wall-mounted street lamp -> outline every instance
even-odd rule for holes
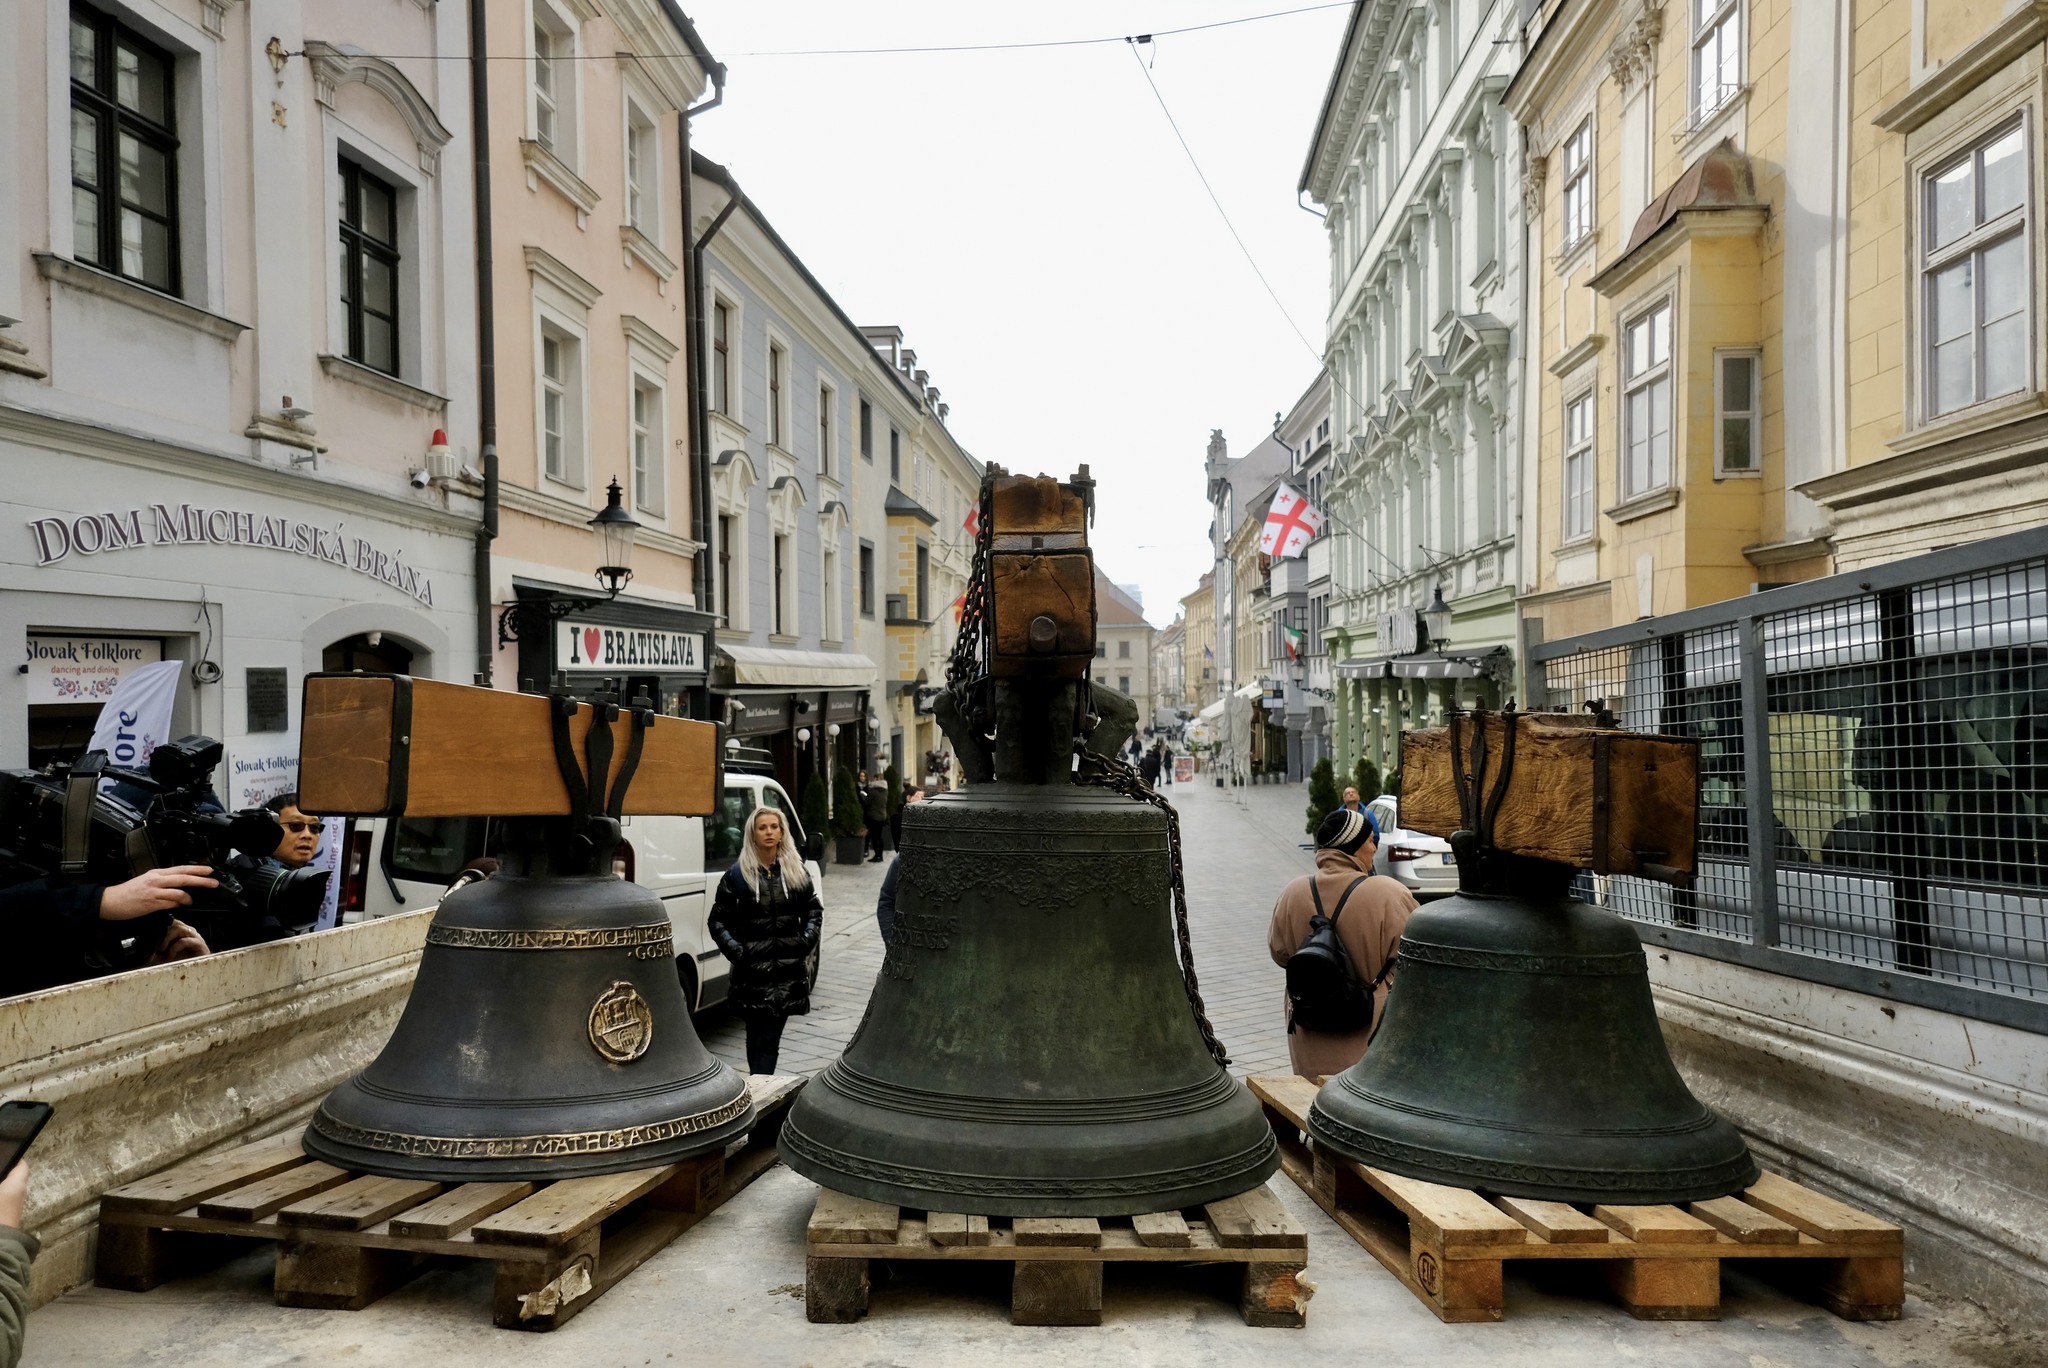
[[[549,592],[522,597],[507,605],[499,617],[497,638],[500,647],[519,641],[527,632],[544,632],[550,623],[614,600],[633,578],[632,561],[639,524],[622,506],[622,490],[615,478],[607,486],[607,505],[587,522],[596,536],[598,562],[594,577],[604,590],[603,597],[586,597]]]
[[[1448,644],[1452,612],[1443,595],[1440,582],[1435,588],[1432,602],[1422,611],[1421,616],[1432,647],[1440,651]]]

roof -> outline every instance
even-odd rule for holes
[[[1725,138],[1686,169],[1669,188],[1652,200],[1640,214],[1623,251],[1590,282],[1599,291],[1603,280],[1611,281],[1629,274],[1630,259],[1684,216],[1760,209],[1766,207],[1756,197],[1751,160],[1733,144],[1733,138]]]
[[[1342,88],[1352,46],[1368,7],[1367,0],[1356,0],[1341,43],[1318,115],[1314,134],[1298,181],[1298,194],[1308,191],[1318,156]]]
[[[1098,566],[1094,571],[1097,618],[1098,629],[1108,627],[1150,627],[1138,605],[1112,583]]]
[[[722,90],[727,76],[727,68],[714,58],[690,19],[675,0],[660,0],[661,7],[672,25],[676,28],[693,55],[714,86]]]
[[[912,517],[931,525],[936,525],[936,516],[891,484],[885,502],[885,512],[888,517]]]

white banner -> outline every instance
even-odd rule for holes
[[[161,661],[135,668],[122,678],[99,714],[88,749],[105,750],[112,765],[134,769],[146,769],[155,746],[169,739],[173,709],[184,667],[183,661]],[[102,781],[102,789],[114,781]]]
[[[228,807],[235,810],[263,806],[279,795],[296,791],[298,786],[299,752],[297,736],[288,733],[250,739],[229,755]]]
[[[704,637],[697,634],[566,621],[557,624],[555,668],[563,670],[626,673],[700,672],[704,670]]]
[[[161,661],[161,645],[157,640],[105,637],[30,635],[26,639],[26,691],[28,704],[103,703],[112,697],[122,679],[142,666]]]

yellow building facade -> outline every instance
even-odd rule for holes
[[[1213,572],[1205,572],[1201,577],[1197,589],[1181,599],[1184,623],[1180,646],[1186,705],[1198,712],[1216,701],[1219,695],[1219,675],[1215,658],[1216,628]]]

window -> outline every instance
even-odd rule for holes
[[[862,616],[872,618],[875,611],[875,551],[872,543],[862,540],[858,549],[858,581],[859,610]]]
[[[819,439],[818,468],[821,474],[831,475],[834,468],[833,460],[834,452],[832,438],[832,418],[837,398],[832,387],[821,383],[818,392],[818,435]]]
[[[1126,674],[1118,676],[1118,691],[1128,696],[1131,692],[1131,676]]]
[[[556,151],[561,121],[560,114],[558,80],[568,44],[542,23],[536,22],[534,27],[533,91],[535,141],[551,152]]]
[[[714,303],[713,311],[712,361],[710,405],[713,411],[723,414],[731,414],[730,393],[729,345],[732,323],[730,306],[721,301]]]
[[[897,429],[892,426],[889,433],[890,465],[890,476],[891,482],[900,486],[901,482],[901,458],[900,435]]]
[[[921,541],[916,544],[915,557],[915,597],[916,617],[921,622],[929,622],[931,617],[929,609],[929,574],[930,554],[928,545]]]
[[[787,354],[784,348],[771,342],[768,353],[767,443],[778,448],[784,446],[783,402],[785,373],[787,366]]]
[[[1594,395],[1590,391],[1568,403],[1565,412],[1565,445],[1563,504],[1563,540],[1569,542],[1591,535],[1593,530],[1594,488]]]
[[[788,613],[787,602],[789,584],[788,575],[788,561],[790,538],[787,534],[778,534],[773,539],[772,553],[773,591],[772,616],[772,632],[778,635],[787,635],[793,614]]]
[[[859,401],[859,439],[860,453],[863,459],[872,462],[874,453],[873,448],[873,411],[870,402],[863,398]]]
[[[72,11],[70,33],[72,202],[75,258],[170,294],[179,290],[177,211],[178,142],[174,112],[174,64],[171,56],[104,15],[82,8]]]
[[[1668,484],[1671,478],[1672,378],[1670,360],[1672,304],[1668,299],[1626,326],[1623,365],[1625,387],[1622,496],[1625,500]]]
[[[732,564],[735,517],[730,514],[720,514],[717,518],[717,604],[719,613],[730,622],[732,599]]]
[[[397,191],[347,157],[339,162],[343,188],[340,234],[342,257],[342,302],[347,320],[347,357],[386,374],[399,374]]]
[[[1097,658],[1107,658],[1107,643],[1103,641],[1098,640],[1096,644],[1096,649],[1095,653]]]
[[[1572,135],[1565,145],[1563,156],[1563,246],[1568,247],[1577,244],[1591,232],[1593,227],[1592,122],[1590,115]]]
[[[625,174],[626,223],[652,238],[658,237],[659,175],[658,133],[654,122],[634,103],[630,101],[626,105]]]
[[[662,424],[662,391],[657,385],[636,378],[632,386],[631,405],[631,443],[633,502],[636,509],[658,516],[662,514],[664,503],[664,474]]]
[[[2013,121],[1926,176],[1922,210],[1925,407],[1931,417],[2029,387],[2032,370],[2031,281],[2027,200],[2029,175],[2024,124]]]
[[[1695,125],[1714,113],[1741,89],[1741,0],[1692,0],[1693,17],[1692,62],[1692,109]]]
[[[548,477],[566,484],[582,483],[580,401],[581,397],[580,342],[575,337],[544,322],[541,334],[540,426],[543,469]]]
[[[1127,640],[1120,640],[1118,643],[1118,657],[1121,659],[1129,659],[1131,654],[1130,649],[1131,643]]]
[[[821,636],[825,641],[838,641],[842,638],[840,593],[839,554],[835,545],[824,545],[821,554],[821,585],[823,597],[823,609],[821,623]]]
[[[1760,468],[1760,355],[1754,351],[1716,353],[1716,475],[1757,473]]]

